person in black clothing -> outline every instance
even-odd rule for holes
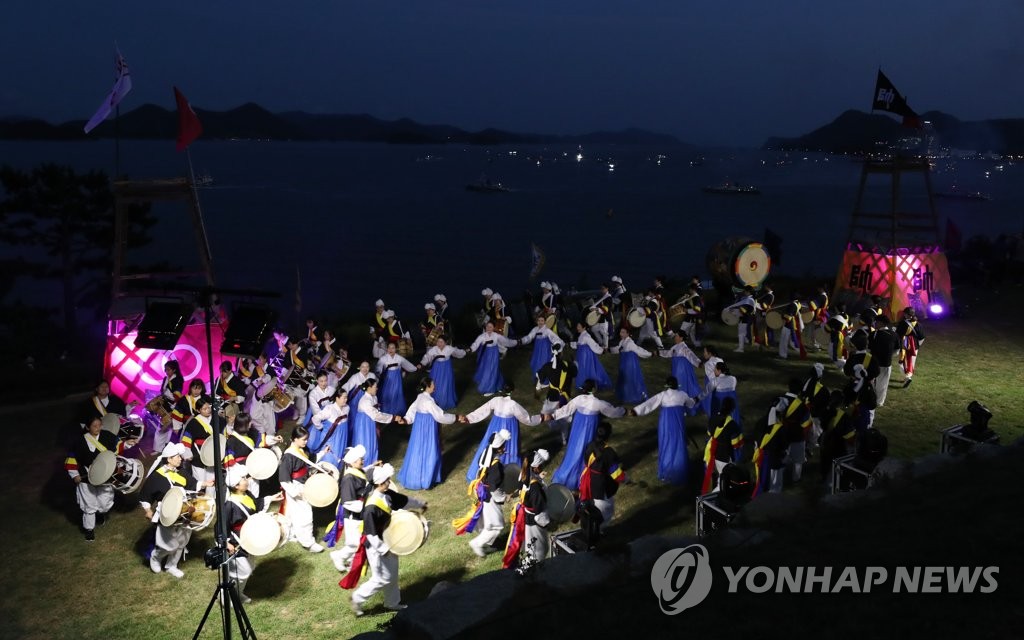
[[[525,564],[536,563],[548,557],[550,546],[549,535],[545,528],[552,522],[546,512],[547,500],[543,479],[546,475],[541,469],[550,459],[550,453],[544,449],[538,449],[522,472],[525,494],[522,499],[525,512],[525,537],[523,549],[525,550],[527,560]]]
[[[362,533],[363,503],[373,488],[367,477],[367,471],[364,467],[365,446],[357,445],[347,449],[343,457],[345,467],[340,481],[338,510],[333,531],[334,540],[327,539],[328,546],[334,546],[339,536],[336,528],[343,527],[344,545],[329,554],[338,571],[347,571],[354,555],[358,551]],[[332,536],[332,531],[328,531],[328,537]]]
[[[611,424],[602,421],[597,427],[594,438],[584,451],[585,468],[582,474],[580,484],[580,500],[584,502],[590,500],[603,517],[599,527],[602,532],[608,527],[614,515],[614,497],[621,483],[625,482],[626,476],[620,466],[620,461],[616,452],[608,443],[612,430]]]
[[[912,307],[906,307],[903,313],[903,317],[897,325],[895,331],[902,343],[902,349],[900,355],[900,359],[905,377],[904,388],[910,386],[915,369],[918,352],[925,338],[915,311]]]
[[[823,433],[820,439],[820,469],[827,488],[831,488],[833,461],[854,451],[856,432],[847,407],[843,391],[836,390],[831,392],[827,409],[823,421]]]
[[[891,374],[893,358],[900,348],[900,340],[892,326],[884,316],[880,316],[875,322],[875,330],[869,341],[869,352],[879,368],[879,373],[874,382],[875,393],[878,407],[883,406],[886,398]]]
[[[878,376],[880,372],[879,365],[876,359],[872,356],[868,350],[869,338],[867,332],[856,332],[851,339],[852,346],[856,351],[848,358],[843,367],[843,371],[846,376],[853,378],[855,374],[855,368],[859,365],[863,367],[869,382],[873,382]]]
[[[579,371],[575,362],[562,357],[563,343],[553,343],[551,347],[552,359],[539,370],[537,375],[540,381],[547,384],[547,391],[545,401],[541,409],[541,415],[550,415],[569,401],[573,382]],[[563,444],[566,442],[569,428],[569,423],[563,420],[549,422],[549,428],[560,430]]]
[[[807,443],[809,449],[816,445],[823,431],[822,420],[828,407],[830,392],[827,386],[823,384],[824,365],[820,363],[815,363],[812,368],[808,377],[804,382],[800,395],[806,403],[809,409],[812,422],[812,431]]]
[[[480,484],[483,490],[478,489],[477,496],[483,501],[482,520],[483,528],[478,535],[470,541],[470,547],[477,556],[483,557],[493,549],[493,544],[503,530],[504,522],[502,507],[507,497],[502,488],[504,481],[504,466],[501,459],[511,435],[508,430],[503,429],[492,434],[490,443],[478,462]]]
[[[127,417],[129,411],[138,403],[134,402],[126,404],[121,398],[111,392],[109,381],[103,380],[95,387],[95,392],[85,404],[82,414],[81,423],[84,427],[88,425],[94,417],[102,418],[109,413]]]
[[[88,470],[101,451],[110,451],[119,455],[126,449],[133,447],[138,443],[136,439],[121,441],[112,433],[102,429],[101,417],[95,416],[87,424],[85,432],[73,442],[71,451],[65,461],[65,469],[75,484],[77,502],[82,512],[82,524],[81,529],[87,541],[95,540],[94,530],[97,524],[103,524],[114,500],[114,490],[111,484],[94,485],[89,482]]]
[[[256,497],[249,490],[250,480],[244,465],[239,464],[227,469],[225,476],[225,482],[229,490],[222,512],[230,534],[227,544],[228,551],[236,555],[230,565],[230,575],[236,582],[239,596],[243,603],[249,603],[252,599],[244,594],[244,589],[253,571],[253,566],[247,552],[241,548],[239,536],[242,526],[250,516],[264,510],[264,496]]]
[[[364,546],[372,573],[372,577],[356,590],[352,595],[351,606],[357,617],[363,615],[362,605],[370,596],[379,591],[384,590],[384,608],[395,611],[407,608],[401,601],[398,581],[399,557],[391,552],[383,536],[390,524],[392,511],[396,509],[427,509],[427,503],[390,490],[390,481],[395,469],[389,463],[375,468],[372,475],[373,489],[366,500],[363,512],[363,530]]]
[[[223,400],[240,404],[246,400],[246,386],[243,380],[234,374],[231,362],[226,360],[220,364],[220,376],[217,382],[216,395]]]
[[[732,417],[735,407],[735,398],[725,396],[717,414],[709,419],[707,428],[708,440],[705,449],[704,459],[705,465],[704,478],[701,489],[701,495],[711,492],[718,484],[722,470],[730,463],[738,462],[741,455],[744,441],[742,430]]]

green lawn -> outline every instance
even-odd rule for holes
[[[63,401],[42,407],[2,409],[8,435],[0,467],[5,490],[0,499],[0,530],[6,553],[0,586],[3,591],[1,638],[177,638],[191,636],[214,589],[216,574],[202,566],[201,553],[212,543],[210,530],[194,535],[184,580],[152,574],[136,550],[149,526],[132,498],[120,498],[110,523],[98,530],[96,543],[86,544],[78,532],[72,485],[60,466],[67,443],[77,430],[70,426],[73,406]],[[1024,379],[1024,354],[1017,324],[1019,301],[1010,309],[971,299],[974,318],[929,323],[914,385],[908,390],[894,388],[875,422],[889,437],[891,455],[909,457],[938,451],[939,429],[966,420],[966,405],[975,398],[988,406],[995,416],[990,424],[1006,443],[1024,434],[1024,408],[1020,400]],[[342,638],[386,624],[391,616],[381,610],[379,596],[369,603],[369,615],[356,620],[348,609],[348,594],[335,586],[339,577],[326,554],[312,555],[293,544],[258,561],[247,591],[255,600],[246,609],[259,636],[266,638]],[[468,539],[455,537],[449,522],[468,508],[463,474],[487,424],[443,426],[445,483],[417,496],[430,502],[431,536],[423,549],[401,561],[401,587],[406,603],[424,599],[439,580],[457,581],[500,568],[499,553],[480,560],[467,548]],[[623,542],[649,533],[688,534],[693,530],[692,492],[662,485],[656,478],[656,416],[617,420],[613,441],[633,482],[617,494],[617,524],[611,535]],[[804,375],[813,361],[824,361],[824,353],[813,353],[808,361],[780,361],[770,352],[733,353],[732,331],[719,326],[716,342],[739,379],[739,394],[745,424],[750,427],[791,376]],[[514,397],[531,410],[538,410],[541,402],[532,398],[527,349],[510,352],[501,367],[519,388]],[[557,435],[544,426],[522,429],[523,448],[546,447],[553,453],[553,464],[560,462],[562,446]],[[400,466],[409,427],[386,426],[383,433],[382,456]],[[657,358],[643,362],[649,391],[657,391],[669,370],[668,360]],[[463,391],[458,413],[469,412],[484,401],[472,388]],[[219,615],[215,612],[202,637],[220,637]],[[473,362],[456,362],[457,378],[469,382]],[[617,356],[603,356],[606,369],[614,378]],[[318,514],[318,534],[333,514],[323,509]],[[830,367],[826,382],[841,385],[842,375]],[[704,417],[690,420],[690,428],[703,429]]]

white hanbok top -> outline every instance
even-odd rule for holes
[[[378,402],[377,397],[368,393],[364,393],[360,398],[358,404],[357,411],[365,414],[376,422],[383,423],[389,423],[394,419],[394,415],[381,412],[378,408]]]
[[[564,345],[564,341],[546,326],[539,327],[535,326],[522,340],[522,344],[528,344],[538,337],[545,337],[550,341],[552,345],[556,344],[560,344]]]
[[[397,354],[387,354],[379,358],[376,368],[377,375],[382,375],[385,371],[398,368],[408,372],[416,372],[416,367],[405,358]]]
[[[615,406],[588,393],[584,393],[573,398],[565,405],[554,412],[553,417],[556,420],[564,419],[571,417],[578,409],[581,413],[588,414],[597,414],[599,413],[611,418],[617,418],[625,415],[625,409]]]
[[[352,395],[354,389],[358,388],[368,379],[377,377],[371,372],[369,372],[365,375],[358,370],[342,385],[341,389],[351,395]]]
[[[585,331],[578,335],[576,347],[578,351],[580,345],[586,345],[596,354],[602,354],[604,350],[594,339],[590,334],[589,331]]]
[[[632,352],[637,354],[641,358],[648,358],[652,356],[653,353],[637,345],[633,339],[629,337],[621,340],[618,347],[619,353]]]
[[[424,391],[420,393],[409,407],[405,415],[405,420],[412,423],[415,418],[417,413],[429,413],[437,423],[448,424],[454,423],[457,415],[446,413],[442,410],[430,394]]]
[[[541,423],[541,415],[530,416],[529,412],[517,402],[508,396],[496,396],[472,412],[465,416],[468,421],[472,423],[480,422],[493,414],[498,417],[514,417],[521,423],[528,426],[535,426]]]
[[[724,360],[719,357],[713,356],[704,363],[705,380],[708,385],[715,377],[716,365]]]
[[[462,358],[466,355],[466,351],[446,344],[443,350],[436,346],[429,348],[421,360],[421,365],[425,367],[430,366],[436,360],[442,360],[454,358]]]
[[[700,358],[683,342],[676,344],[666,351],[666,357],[683,357],[695,367],[700,366]]]
[[[687,408],[693,407],[695,403],[694,399],[684,392],[677,389],[666,389],[661,392],[651,397],[642,403],[634,407],[633,410],[638,416],[646,415],[651,413],[660,407],[672,407],[681,406]]]
[[[335,393],[335,387],[329,385],[324,389],[322,391],[318,385],[314,385],[308,394],[309,405],[316,411],[322,410],[325,407],[327,399]]]
[[[468,350],[475,353],[481,346],[515,347],[518,344],[516,340],[510,339],[498,333],[485,331],[476,338]]]
[[[721,375],[711,379],[708,384],[707,393],[710,393],[714,391],[724,392],[725,391],[735,391],[737,387],[737,379],[731,375]]]
[[[332,424],[339,418],[347,418],[349,413],[349,408],[346,404],[340,408],[336,402],[331,402],[320,411],[313,414],[311,418],[312,424],[328,425]]]

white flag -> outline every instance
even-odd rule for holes
[[[132,88],[131,76],[127,65],[119,50],[116,50],[116,57],[115,61],[116,77],[115,83],[110,93],[93,116],[85,125],[84,131],[88,133],[106,119],[109,114]]]

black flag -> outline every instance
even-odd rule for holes
[[[920,128],[922,124],[917,113],[909,107],[905,98],[897,91],[892,83],[879,68],[872,106],[872,110],[880,110],[890,112],[902,116],[904,126]]]

